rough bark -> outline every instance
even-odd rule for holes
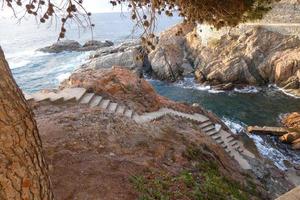
[[[26,200],[52,200],[53,196],[51,190],[50,180],[48,176],[48,168],[43,156],[42,145],[32,111],[30,110],[22,93],[13,78],[7,62],[5,59],[3,51],[0,46],[0,200],[20,200],[18,199]]]

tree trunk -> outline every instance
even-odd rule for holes
[[[48,168],[43,156],[42,145],[37,128],[36,123],[23,95],[13,78],[7,62],[5,59],[3,51],[0,46],[0,200],[41,200],[52,200],[53,198],[50,181],[48,174]]]

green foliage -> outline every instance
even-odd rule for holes
[[[244,187],[239,183],[221,175],[219,171],[216,163],[209,161],[204,161],[202,162],[198,162],[195,168],[184,170],[177,175],[172,175],[168,173],[164,173],[152,172],[151,175],[143,176],[135,176],[131,177],[131,182],[136,190],[139,192],[139,200],[161,200],[180,199],[203,200],[225,200],[229,199],[236,200],[246,200],[250,199],[257,194],[255,185],[249,180],[247,187]],[[191,148],[186,155],[194,156],[197,155],[197,151],[191,151]]]

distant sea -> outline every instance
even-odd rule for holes
[[[47,24],[38,24],[34,18],[23,19],[20,23],[14,18],[0,19],[0,44],[4,51],[11,68],[16,79],[21,88],[27,92],[34,92],[46,88],[50,88],[57,87],[60,81],[68,77],[72,71],[85,62],[90,52],[65,52],[57,54],[48,54],[36,51],[39,48],[44,47],[56,42],[59,34],[60,26],[55,21]],[[128,13],[101,13],[92,15],[92,21],[95,25],[93,32],[94,40],[110,40],[117,44],[130,39],[138,38],[141,32],[140,29],[134,28],[135,26]],[[92,39],[92,33],[89,28],[79,27],[75,24],[70,24],[67,29],[66,39],[75,40],[83,44],[85,42]],[[172,17],[160,16],[156,28],[157,33],[178,23],[181,19],[177,17]]]
[[[0,44],[3,48],[15,78],[20,87],[27,93],[32,93],[47,88],[56,88],[61,81],[69,77],[72,72],[87,60],[90,52],[64,52],[56,54],[48,54],[36,51],[36,49],[50,45],[57,40],[60,27],[53,21],[51,25],[38,25],[33,19],[23,20],[20,24],[16,24],[16,20],[6,19],[0,19]],[[189,103],[198,103],[208,110],[212,111],[220,117],[232,130],[238,134],[246,134],[240,132],[248,125],[262,125],[279,126],[282,115],[289,112],[300,111],[300,100],[286,95],[273,86],[262,88],[249,87],[228,92],[215,91],[208,87],[204,87],[196,83],[192,77],[190,77],[176,83],[167,83],[149,79],[149,82],[154,86],[158,93],[171,99]],[[95,25],[94,32],[94,40],[110,40],[117,44],[121,42],[139,37],[139,29],[132,33],[134,25],[128,14],[112,13],[105,13],[101,14],[94,14],[91,19]],[[286,169],[285,160],[294,163],[300,163],[300,156],[299,151],[292,151],[289,145],[280,143],[276,137],[268,136],[249,136],[255,143],[258,149],[262,155],[273,160],[276,166],[281,169]],[[76,40],[82,43],[92,39],[90,31],[88,31],[73,25],[68,28],[66,38]],[[181,21],[179,17],[170,17],[163,16],[158,19],[157,32],[164,30],[172,26]]]

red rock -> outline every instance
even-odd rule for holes
[[[286,127],[290,129],[295,129],[300,131],[300,113],[296,112],[295,112],[293,113],[292,113],[283,118],[282,122],[284,125]]]
[[[184,104],[177,103],[170,100],[157,94],[155,90],[150,83],[149,83],[144,79],[140,78],[134,73],[128,69],[120,67],[114,67],[111,69],[82,69],[72,74],[70,78],[64,82],[62,84],[61,88],[66,87],[84,87],[89,91],[94,92],[103,96],[107,96],[111,99],[119,103],[127,105],[133,109],[138,112],[151,112],[156,111],[163,107],[170,107],[180,111],[189,112],[202,112],[202,108],[195,108],[188,106]]]

